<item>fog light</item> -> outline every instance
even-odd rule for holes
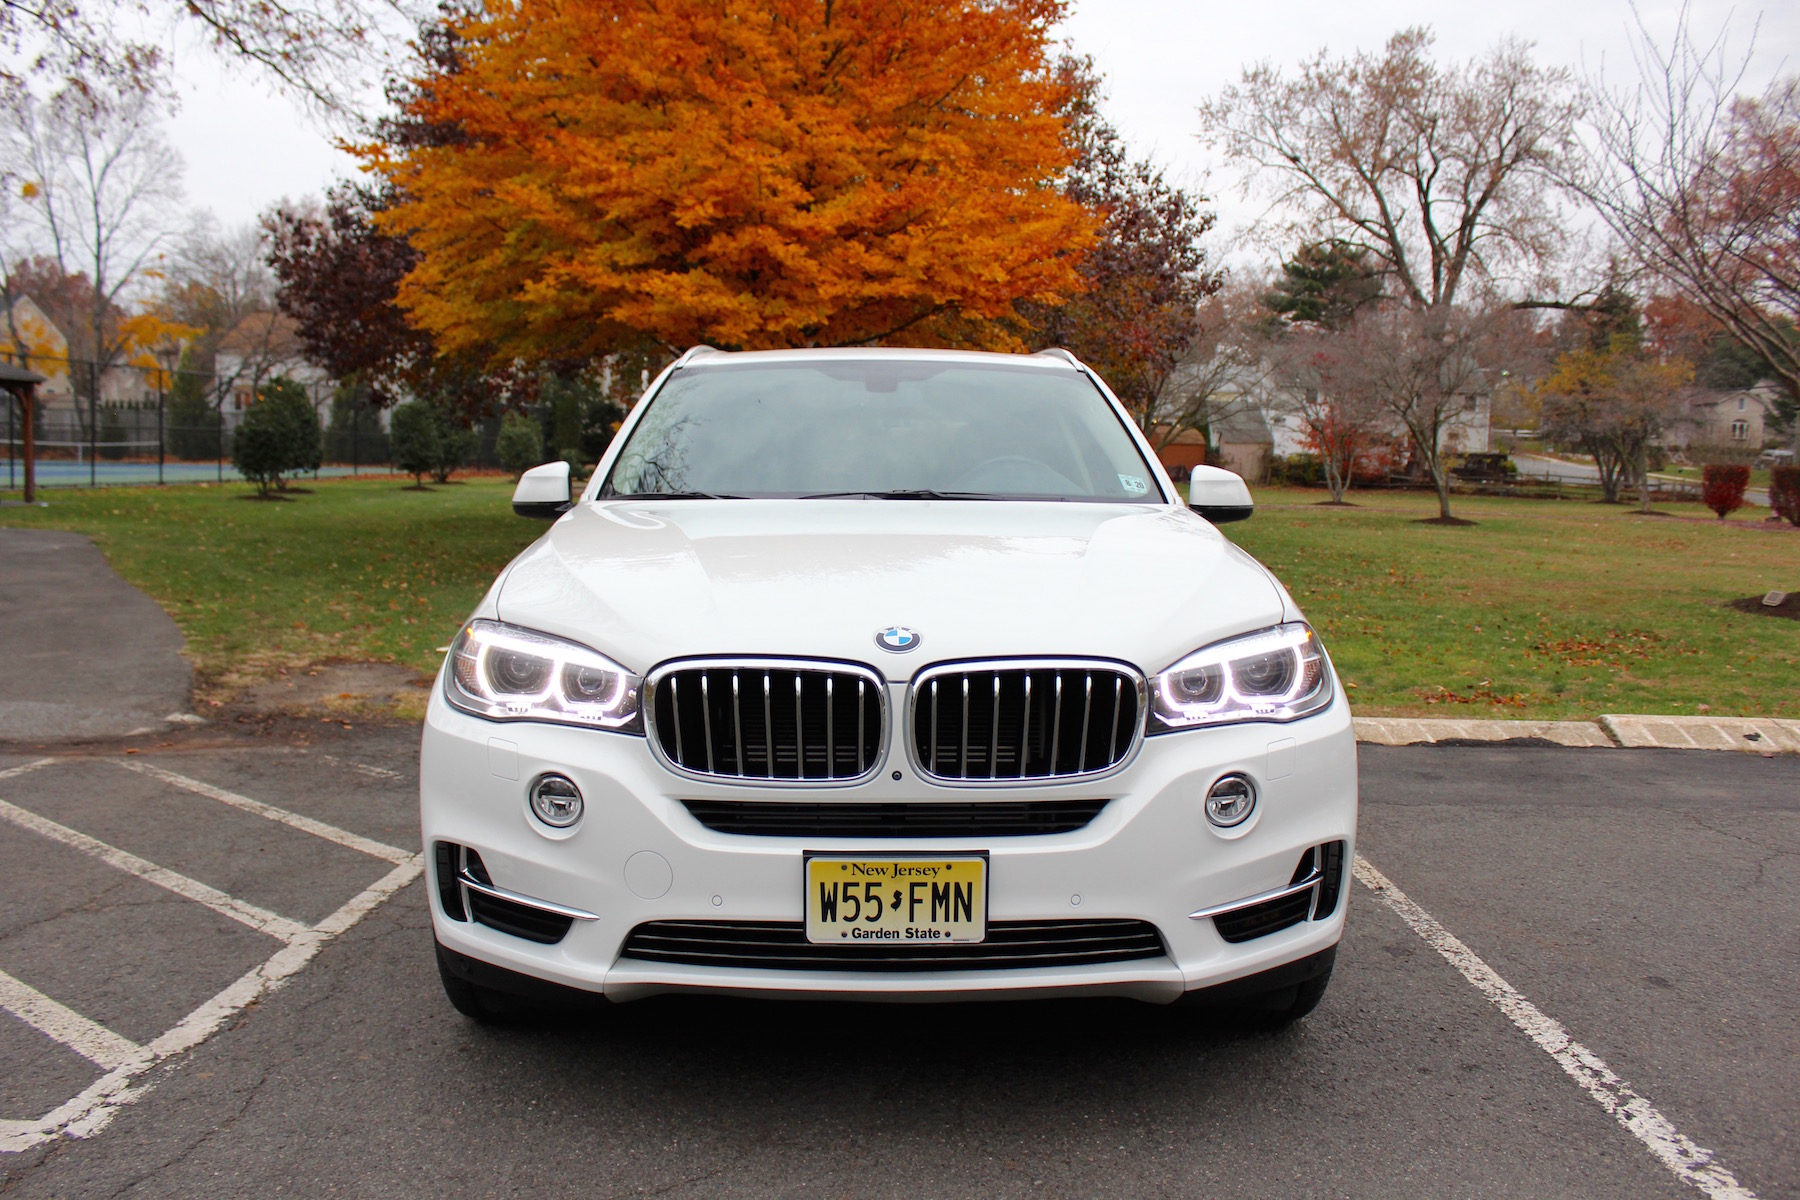
[[[582,816],[584,805],[581,794],[573,781],[561,774],[547,774],[537,779],[530,788],[529,799],[533,813],[545,824],[555,828],[566,828],[576,823]]]
[[[1249,817],[1256,805],[1256,790],[1251,780],[1242,774],[1233,773],[1224,776],[1214,783],[1207,794],[1205,807],[1208,820],[1217,827],[1228,828],[1237,826]]]

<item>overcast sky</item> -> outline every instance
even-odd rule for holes
[[[1335,54],[1378,49],[1397,28],[1423,23],[1435,29],[1440,60],[1464,60],[1510,34],[1532,41],[1541,62],[1596,69],[1604,60],[1609,76],[1629,72],[1632,11],[1626,0],[1510,0],[1506,3],[1448,5],[1417,0],[1260,0],[1078,0],[1063,30],[1075,49],[1093,56],[1107,80],[1109,116],[1138,152],[1155,156],[1177,181],[1213,195],[1222,220],[1215,254],[1223,253],[1226,236],[1256,216],[1257,206],[1239,201],[1235,179],[1222,173],[1195,137],[1195,106],[1235,78],[1244,64],[1264,60],[1288,67],[1326,47]],[[171,138],[185,159],[187,195],[194,206],[211,209],[226,224],[245,223],[283,197],[318,196],[331,181],[352,173],[352,163],[297,106],[273,94],[247,69],[227,69],[206,51],[182,50],[176,62],[181,109],[171,125]],[[1787,3],[1762,11],[1752,75],[1757,87],[1774,75],[1800,69],[1800,4]],[[1733,47],[1746,47],[1757,20],[1757,4],[1692,0],[1693,27],[1706,35],[1728,26]],[[1637,9],[1653,32],[1666,39],[1679,6],[1667,0],[1641,0]]]

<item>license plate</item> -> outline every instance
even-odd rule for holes
[[[986,858],[855,858],[812,856],[805,860],[807,937],[810,942],[825,944],[931,944],[979,943],[985,939],[986,900]]]

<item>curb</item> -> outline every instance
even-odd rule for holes
[[[1358,742],[1391,746],[1448,743],[1529,741],[1571,747],[1696,749],[1758,753],[1768,757],[1780,753],[1800,753],[1800,719],[1606,714],[1593,721],[1524,721],[1423,718],[1358,717],[1354,720]]]

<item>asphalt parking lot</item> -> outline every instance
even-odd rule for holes
[[[9,1196],[488,1195],[1223,1196],[1786,1196],[1800,1194],[1800,1004],[1800,758],[1688,752],[1468,747],[1364,748],[1362,856],[1432,922],[1515,990],[1499,1002],[1374,891],[1359,885],[1335,983],[1317,1014],[1282,1034],[1200,1023],[1126,1001],[879,1008],[660,998],[534,1028],[482,1029],[450,1010],[434,976],[424,889],[415,880],[414,729],[287,721],[108,746],[44,753],[0,753],[0,1008],[0,1191]],[[1560,1024],[1582,1059],[1536,1027],[1529,1014]],[[1687,1183],[1652,1151],[1687,1154]],[[1629,1129],[1594,1097],[1631,1102]]]

